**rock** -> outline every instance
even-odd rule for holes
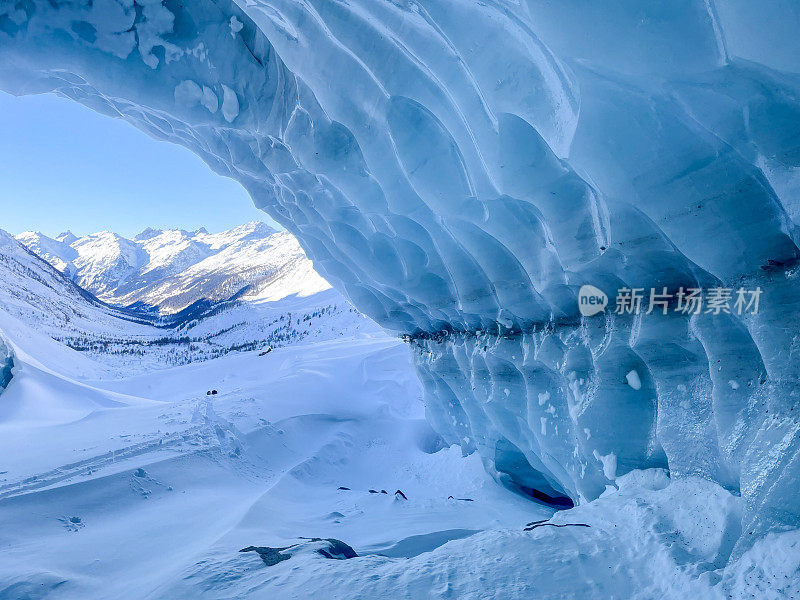
[[[281,562],[288,560],[304,550],[311,550],[327,559],[342,560],[358,557],[354,549],[340,540],[332,538],[307,538],[301,537],[305,542],[285,547],[267,547],[249,546],[240,550],[239,552],[256,552],[267,566],[273,566]]]
[[[358,555],[352,547],[342,541],[332,538],[309,538],[309,541],[314,542],[324,541],[328,543],[327,547],[317,549],[316,552],[326,558],[339,560],[343,560],[358,557]]]
[[[283,561],[291,559],[291,555],[285,555],[280,553],[283,551],[293,547],[292,546],[279,548],[249,546],[242,549],[238,552],[256,552],[267,566],[273,566]]]

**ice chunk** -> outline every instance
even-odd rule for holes
[[[630,370],[626,375],[626,380],[629,386],[635,390],[640,390],[642,386],[641,380],[636,370]]]
[[[239,102],[236,93],[229,87],[223,84],[222,86],[223,90],[223,97],[222,112],[225,119],[229,124],[239,115]]]
[[[177,104],[187,106],[193,106],[199,103],[204,95],[199,85],[193,81],[188,80],[184,80],[175,87],[174,94],[175,100]]]
[[[229,23],[230,26],[231,36],[235,38],[237,33],[238,33],[242,30],[244,26],[242,22],[235,16],[231,16]]]

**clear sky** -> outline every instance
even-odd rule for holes
[[[121,120],[101,115],[74,102],[49,94],[19,98],[0,92],[0,228],[14,234],[27,230],[37,230],[52,236],[69,229],[78,236],[106,229],[130,237],[147,227],[194,230],[204,226],[213,233],[259,219],[278,228],[266,214],[256,209],[245,190],[235,181],[216,175],[195,155],[183,147],[155,140]]]

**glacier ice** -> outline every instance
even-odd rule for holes
[[[491,473],[510,486],[564,503],[594,498],[632,469],[655,468],[712,479],[745,499],[743,545],[774,529],[800,525],[800,425],[798,421],[798,225],[800,207],[800,4],[775,0],[682,0],[666,3],[511,0],[262,0],[178,3],[165,0],[0,0],[0,88],[16,94],[56,92],[197,152],[215,171],[241,181],[256,203],[297,236],[323,275],[380,325],[407,336],[425,389],[429,420],[448,442],[479,453]],[[575,293],[585,283],[612,295],[619,287],[761,287],[764,291],[759,315],[610,315],[581,319]]]
[[[8,386],[13,376],[13,366],[14,368],[13,352],[7,343],[0,337],[0,393]]]

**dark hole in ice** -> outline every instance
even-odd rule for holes
[[[518,487],[520,491],[538,501],[549,505],[559,509],[568,509],[574,507],[574,502],[569,498],[565,496],[551,496],[543,491],[519,485]]]
[[[515,492],[539,502],[560,510],[574,507],[574,502],[565,492],[558,487],[553,478],[532,467],[522,452],[516,446],[506,439],[502,439],[497,442],[495,449],[495,468],[498,473],[498,480],[506,487]]]

